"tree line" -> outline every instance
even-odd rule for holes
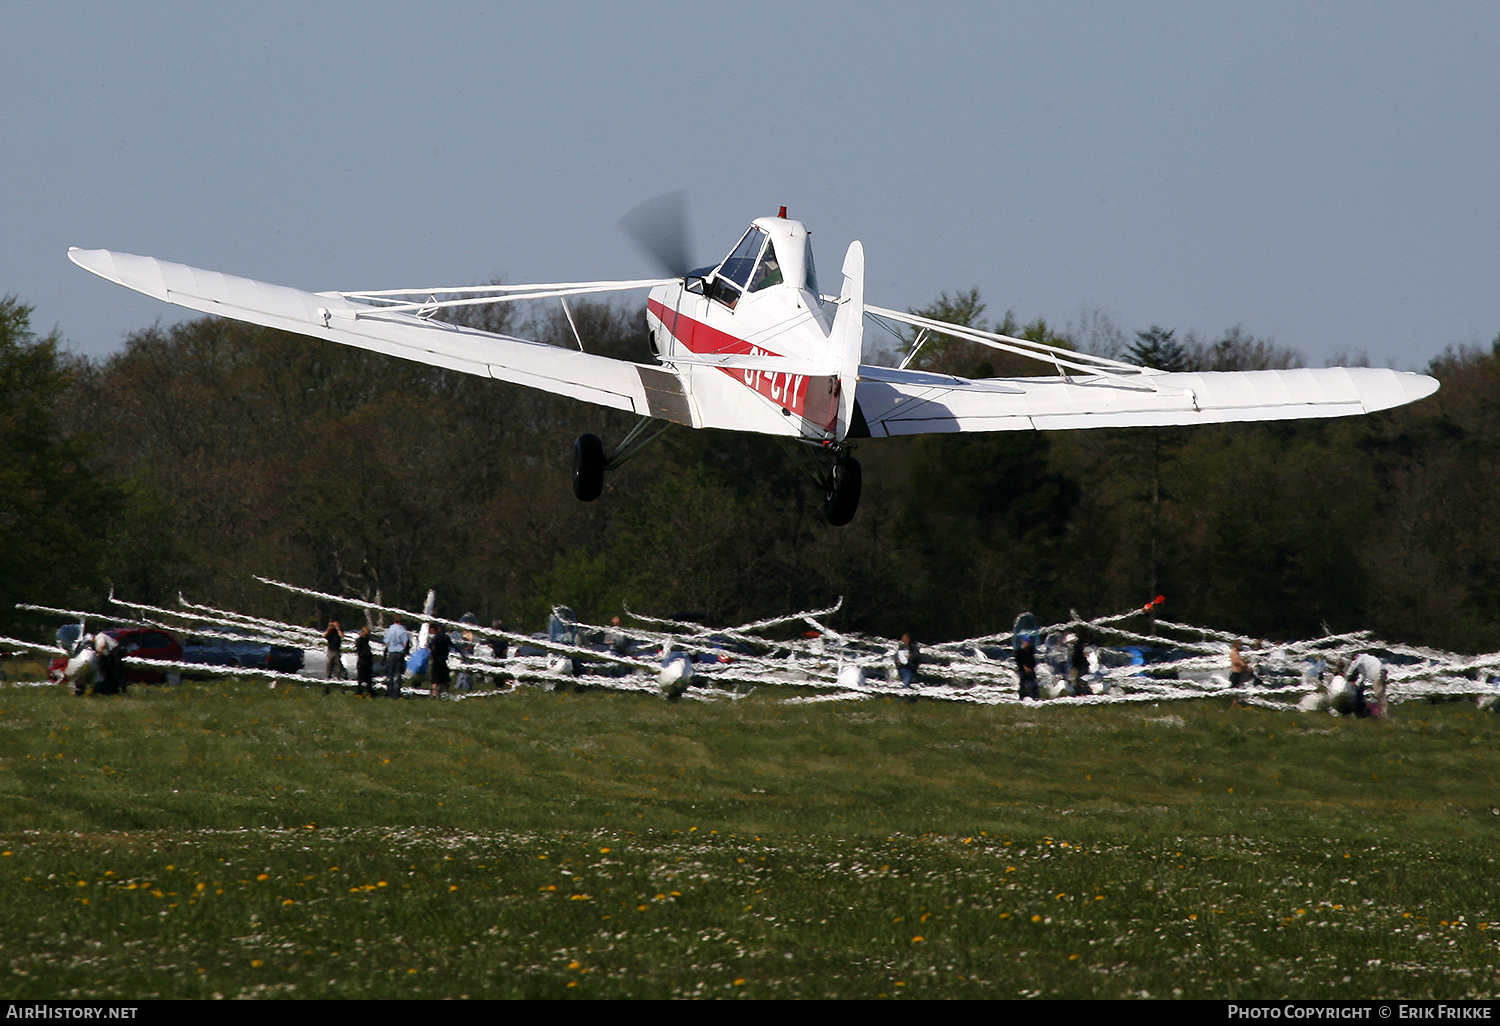
[[[587,430],[617,441],[631,425],[627,416],[525,389],[212,317],[134,332],[120,352],[99,361],[68,355],[57,336],[37,336],[23,303],[5,299],[0,320],[0,627],[40,637],[53,623],[14,612],[15,601],[102,608],[107,592],[158,605],[188,598],[297,622],[348,614],[253,582],[254,574],[411,608],[436,587],[440,610],[533,631],[555,603],[597,623],[624,609],[731,623],[845,599],[836,626],[934,640],[1004,631],[1026,609],[1046,620],[1121,611],[1165,594],[1163,616],[1268,638],[1368,628],[1383,637],[1470,651],[1500,649],[1500,531],[1493,516],[1500,487],[1500,346],[1452,348],[1428,368],[1443,388],[1424,402],[1364,418],[1196,428],[923,436],[862,442],[865,493],[853,524],[833,529],[820,520],[821,488],[787,444],[769,437],[675,428],[608,479],[600,501],[578,504],[570,492],[572,439]],[[1207,340],[1154,326],[1129,336],[1100,319],[1070,333],[1007,316],[990,326],[977,290],[943,297],[920,313],[1172,369],[1252,369],[1301,365],[1298,353],[1238,331]],[[573,309],[589,350],[649,362],[641,312],[599,302]],[[913,365],[972,376],[1048,373],[1034,364],[961,341],[926,339]],[[505,307],[472,314],[486,327],[576,346],[561,314]],[[914,341],[889,338],[885,359],[897,359]]]

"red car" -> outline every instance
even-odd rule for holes
[[[153,628],[113,628],[102,632],[115,640],[125,658],[132,658],[181,662],[183,657],[182,645],[167,632]],[[161,684],[167,681],[168,671],[152,669],[127,663],[125,669],[127,683]],[[68,658],[58,657],[53,659],[49,667],[49,680],[59,684],[65,682]],[[59,631],[59,641],[70,650],[77,637],[77,625],[69,625],[72,629],[70,637],[64,638],[66,627]],[[177,671],[172,671],[175,680]]]

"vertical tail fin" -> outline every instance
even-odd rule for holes
[[[838,379],[838,408],[835,441],[844,441],[852,422],[858,372],[862,357],[864,298],[864,257],[862,243],[856,240],[849,247],[842,268],[844,281],[830,336],[830,351],[833,373]]]

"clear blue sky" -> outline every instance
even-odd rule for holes
[[[1415,370],[1449,345],[1488,344],[1500,331],[1500,4],[1481,3],[628,4],[10,3],[0,34],[0,190],[7,214],[0,242],[0,290],[33,305],[38,328],[58,327],[80,352],[107,354],[129,333],[178,312],[78,271],[64,256],[68,245],[131,251],[315,290],[629,277],[654,273],[614,226],[636,202],[675,188],[688,190],[700,262],[721,257],[750,219],[784,205],[811,228],[825,279],[834,276],[849,240],[865,242],[871,303],[920,307],[941,291],[978,286],[991,309],[1066,325],[1097,309],[1131,332],[1154,324],[1211,335],[1233,326],[1302,350],[1314,365],[1343,352]]]

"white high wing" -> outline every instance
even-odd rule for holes
[[[1190,373],[1168,373],[865,304],[863,246],[856,240],[846,252],[838,296],[820,294],[806,227],[782,215],[759,218],[718,266],[650,280],[343,292],[307,292],[129,254],[71,248],[72,262],[111,281],[183,307],[535,388],[636,414],[643,419],[611,455],[593,434],[576,441],[574,491],[584,501],[598,497],[605,472],[632,456],[664,422],[780,435],[811,444],[826,454],[825,513],[835,525],[851,520],[860,496],[860,469],[851,452],[857,439],[921,433],[1185,425],[1343,416],[1373,412],[1422,399],[1439,387],[1433,377],[1373,367]],[[648,328],[656,365],[627,362],[554,346],[447,323],[437,317],[445,309],[476,304],[558,298],[567,312],[567,297],[648,288]],[[862,364],[863,327],[870,315],[1036,359],[1051,369],[1044,377],[978,379]]]

